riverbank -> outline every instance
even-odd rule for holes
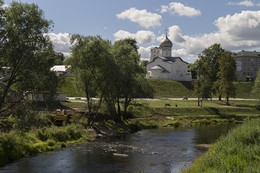
[[[217,143],[210,147],[210,149],[207,153],[196,160],[192,166],[192,167],[183,172],[187,173],[191,173],[222,172],[233,172],[231,173],[244,172],[251,173],[255,172],[259,172],[260,168],[260,129],[259,125],[260,123],[260,119],[249,121],[241,125],[230,131],[227,135],[220,138]]]
[[[64,102],[63,105],[71,109],[77,110],[72,117],[69,124],[58,127],[49,123],[50,120],[45,116],[40,116],[44,118],[36,121],[44,121],[43,125],[39,128],[34,128],[28,132],[23,132],[15,130],[12,130],[7,133],[0,133],[0,167],[6,164],[21,158],[35,155],[43,152],[57,150],[79,143],[83,143],[97,139],[118,137],[144,129],[153,128],[176,128],[180,126],[200,126],[223,123],[233,123],[260,117],[259,111],[254,108],[253,102],[249,101],[239,102],[230,102],[233,104],[228,107],[224,105],[224,102],[218,102],[204,101],[204,107],[197,107],[195,101],[171,101],[173,102],[165,101],[136,101],[128,108],[133,117],[121,123],[115,123],[109,120],[96,122],[92,127],[87,127],[87,118],[82,117],[77,111],[83,110],[85,106],[85,103],[80,103]],[[4,123],[6,126],[15,127],[12,121]],[[165,104],[170,104],[171,106],[165,106]],[[176,108],[175,104],[179,105]]]

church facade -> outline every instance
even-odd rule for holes
[[[146,67],[147,71],[146,77],[148,78],[157,79],[171,80],[178,81],[189,81],[193,80],[191,75],[188,71],[188,63],[184,61],[179,57],[172,57],[171,55],[172,43],[166,36],[165,41],[161,42],[160,47],[155,47],[151,49],[151,55],[150,60],[147,65]]]

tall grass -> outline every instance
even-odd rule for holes
[[[71,124],[63,127],[57,127],[53,126],[48,128],[43,128],[39,129],[35,132],[36,131],[31,131],[27,133],[23,133],[19,131],[11,131],[8,133],[0,133],[0,167],[6,164],[26,156],[34,155],[46,151],[50,151],[55,150],[59,148],[63,148],[66,146],[65,142],[73,142],[82,141],[87,139],[86,132],[85,134],[84,129],[81,125],[75,124]]]
[[[217,143],[213,145],[207,153],[200,158],[195,161],[192,167],[183,172],[190,173],[212,173],[210,172],[219,173],[225,172],[234,173],[255,173],[260,172],[260,119],[257,120],[252,120],[243,124],[232,130],[227,135],[220,138]]]

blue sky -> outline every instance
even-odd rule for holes
[[[160,41],[164,38],[166,27],[168,30],[168,36],[173,43],[173,50],[172,55],[181,57],[188,62],[194,62],[201,51],[206,48],[215,43],[220,43],[223,48],[233,51],[248,50],[255,50],[260,51],[260,0],[181,0],[177,1],[167,0],[69,0],[21,0],[21,2],[34,3],[38,5],[44,12],[45,18],[53,20],[54,26],[49,35],[55,46],[56,51],[63,52],[67,55],[70,51],[70,45],[69,40],[70,34],[95,35],[101,35],[102,38],[107,39],[113,42],[116,40],[128,37],[136,38],[139,46],[139,52],[143,59],[148,59],[150,55],[150,48],[154,46],[159,46]],[[11,0],[5,0],[4,3],[9,4]]]

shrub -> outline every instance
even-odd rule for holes
[[[63,129],[56,129],[58,130],[54,130],[52,133],[53,140],[54,138],[56,141],[65,142],[70,139],[68,137],[68,136],[65,130]]]
[[[52,135],[49,133],[48,132],[46,129],[47,128],[43,128],[38,130],[36,135],[38,139],[43,140],[41,141],[45,141]]]
[[[47,142],[48,146],[53,146],[57,143],[52,139],[48,139]]]
[[[63,141],[61,144],[61,148],[66,148],[66,145]]]
[[[82,127],[79,125],[75,125],[71,124],[73,125],[68,125],[66,129],[67,134],[69,138],[69,140],[76,140],[81,138],[82,136]]]
[[[15,111],[14,116],[14,125],[15,129],[16,129],[23,132],[28,132],[35,123],[36,121],[35,117],[35,113],[32,109],[30,103],[23,103],[23,104],[19,106],[17,110]]]

